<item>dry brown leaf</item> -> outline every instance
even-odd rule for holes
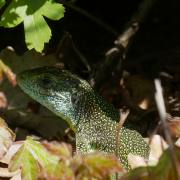
[[[153,135],[151,139],[148,140],[148,141],[150,148],[150,153],[148,163],[148,165],[156,165],[158,163],[159,159],[162,154],[164,150],[168,148],[168,145],[163,138],[159,135]]]
[[[18,171],[20,172],[16,174],[9,180],[22,180],[21,175],[21,171]]]
[[[54,54],[50,54],[46,56],[36,52],[32,50],[30,51],[25,52],[22,56],[17,55],[13,48],[9,47],[4,49],[0,52],[0,59],[3,64],[9,68],[6,68],[2,71],[4,75],[6,73],[7,78],[9,78],[11,82],[11,83],[15,85],[15,74],[17,74],[22,71],[26,69],[38,67],[43,66],[51,66],[55,65],[58,61]],[[22,92],[18,87],[12,88],[12,85],[7,81],[3,81],[1,84],[1,90],[2,92],[6,92],[6,96],[8,100],[8,109],[16,107],[17,108],[23,108],[27,106],[27,104],[30,100],[30,98],[23,93]],[[1,75],[1,65],[0,67],[0,77]]]
[[[150,153],[149,158],[148,165],[156,165],[158,163],[159,159],[162,154],[164,150],[168,148],[168,145],[164,139],[159,135],[153,135],[151,139],[148,140],[148,141],[150,148]]]
[[[180,148],[180,139],[179,137],[175,143],[176,146]]]
[[[10,67],[5,64],[1,59],[0,61],[0,65],[1,77],[4,73],[5,74],[10,83],[14,86],[16,86],[17,82],[16,81],[16,76],[13,72]],[[1,78],[3,78],[2,76]]]
[[[22,145],[23,145],[24,141],[17,141],[13,143],[10,147],[7,152],[2,158],[1,160],[0,158],[0,162],[7,164],[9,164],[9,163],[11,159],[14,155],[19,149]]]
[[[19,170],[12,172],[9,171],[8,168],[0,168],[0,176],[1,178],[5,178],[6,176],[6,178],[15,176],[16,175],[20,173],[20,170]]]
[[[0,160],[8,150],[11,145],[15,139],[15,134],[10,130],[5,122],[1,117],[0,120]]]
[[[149,79],[143,77],[139,75],[133,75],[129,77],[128,78],[126,84],[126,88],[128,89],[131,99],[132,103],[136,105],[143,109],[148,109],[153,107],[154,105],[154,87],[153,82]]]
[[[146,166],[147,164],[144,158],[137,155],[134,155],[130,153],[128,156],[128,161],[132,169],[143,166]]]
[[[172,118],[172,120],[170,121],[168,121],[169,126],[171,134],[175,137],[180,137],[180,118],[179,117],[177,118]]]
[[[0,92],[0,108],[6,108],[7,106],[7,99],[4,93],[2,92]]]
[[[56,141],[49,142],[45,141],[42,143],[46,148],[47,150],[48,148],[48,152],[49,151],[53,154],[59,156],[64,159],[68,159],[72,158],[72,146],[70,144],[64,143],[60,143]]]

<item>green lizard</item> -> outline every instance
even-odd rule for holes
[[[115,108],[96,93],[86,81],[73,74],[68,71],[59,69],[54,67],[43,67],[35,69],[24,71],[17,76],[18,83],[22,90],[34,99],[62,118],[67,121],[76,134],[76,147],[78,152],[85,153],[90,152],[94,150],[98,150],[106,153],[118,155],[119,160],[126,169],[130,169],[127,157],[129,153],[141,156],[147,159],[149,154],[149,146],[145,142],[140,134],[134,130],[127,128],[126,126],[120,129],[118,136],[119,143],[117,143],[118,124],[120,117],[119,112]]]

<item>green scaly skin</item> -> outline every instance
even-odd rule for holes
[[[74,131],[76,135],[76,143],[77,151],[83,153],[92,152],[90,151],[97,150],[102,151],[106,153],[118,155],[119,160],[126,169],[130,169],[130,165],[128,163],[127,157],[129,153],[143,157],[147,159],[149,155],[149,148],[139,133],[134,130],[123,127],[120,131],[118,140],[120,141],[117,144],[117,131],[118,123],[120,118],[119,113],[112,105],[108,103],[92,89],[88,83],[77,76],[65,70],[61,70],[54,67],[44,67],[26,71],[19,74],[17,78],[19,86],[21,87],[24,92],[56,114],[68,122],[70,126]]]

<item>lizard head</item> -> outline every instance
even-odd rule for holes
[[[81,107],[83,102],[86,98],[87,95],[91,93],[92,89],[88,83],[77,76],[73,74],[68,71],[59,69],[54,67],[42,67],[34,69],[25,71],[21,73],[17,76],[17,80],[18,84],[22,90],[35,100],[46,107],[53,112],[68,122],[73,130],[76,131],[76,127],[78,119],[80,112],[79,106]]]

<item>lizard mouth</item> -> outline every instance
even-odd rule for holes
[[[19,73],[17,76],[17,82],[19,86],[23,89],[23,88],[26,83],[25,82],[24,71],[23,73]]]
[[[32,95],[32,93],[36,93],[36,89],[33,85],[33,83],[31,75],[29,75],[28,71],[24,71],[20,73],[17,75],[17,83],[22,90],[27,94],[33,98]]]

